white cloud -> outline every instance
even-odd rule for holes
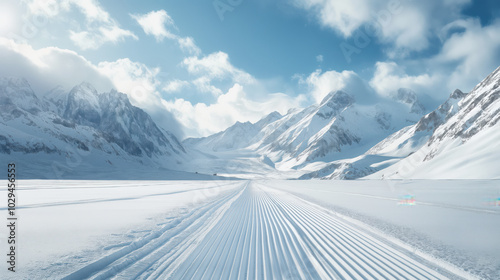
[[[156,99],[160,98],[159,94],[155,91],[159,83],[154,79],[160,70],[157,68],[150,69],[142,63],[134,62],[127,58],[111,62],[100,62],[97,67],[102,74],[109,77],[118,91],[128,94],[135,103],[141,105],[140,107],[149,107],[154,106],[158,103]]]
[[[304,100],[303,95],[295,98],[280,93],[268,94],[264,100],[252,100],[246,93],[243,86],[239,84],[234,84],[234,86],[226,93],[219,96],[216,103],[208,105],[203,103],[192,104],[192,103],[183,99],[177,99],[172,102],[163,101],[164,106],[170,110],[187,130],[186,131],[187,136],[192,136],[196,137],[209,135],[225,129],[238,121],[243,122],[247,121],[256,122],[264,116],[276,110],[284,115],[288,109],[299,106]]]
[[[164,9],[158,11],[152,11],[146,14],[142,15],[131,15],[131,17],[135,19],[142,28],[146,34],[151,35],[155,37],[157,41],[161,42],[165,38],[173,40],[177,42],[182,51],[184,51],[192,55],[198,55],[202,52],[196,45],[192,37],[182,37],[171,32],[172,31],[167,30],[167,26],[172,28],[177,29],[173,20]]]
[[[211,80],[212,79],[207,76],[202,76],[192,81],[193,85],[195,85],[198,91],[202,93],[210,93],[214,96],[217,97],[224,93],[223,92],[220,88],[219,88],[211,84]]]
[[[429,58],[416,61],[386,62],[377,62],[375,66],[375,73],[369,84],[381,95],[391,95],[398,89],[402,87],[410,88],[421,94],[428,94],[438,100],[445,100],[453,90],[458,89],[469,91],[497,67],[500,60],[500,19],[487,26],[481,26],[479,20],[469,19],[455,21],[443,27],[440,32],[440,37],[443,42],[443,47],[437,55]],[[407,74],[406,68],[411,69],[424,69],[411,75]]]
[[[108,12],[103,9],[97,0],[75,0],[71,1],[67,0],[62,2],[70,3],[77,6],[85,16],[88,22],[100,22],[109,23],[113,21],[110,16]]]
[[[391,96],[395,94],[399,88],[408,88],[422,94],[432,91],[439,91],[439,89],[443,89],[439,84],[443,77],[440,77],[436,75],[423,74],[419,75],[411,76],[405,73],[404,69],[394,62],[377,62],[374,75],[369,84],[382,96]]]
[[[69,10],[69,1],[49,0],[32,0],[30,1],[24,1],[27,5],[29,11],[33,14],[40,15],[42,14],[49,17],[53,17],[58,15],[62,10],[67,11]]]
[[[252,83],[256,80],[252,76],[244,71],[237,68],[232,65],[229,60],[229,57],[226,53],[218,51],[202,58],[192,56],[184,59],[183,63],[191,74],[200,74],[208,76],[209,78],[213,78],[222,79],[227,77],[231,77],[235,82],[242,83]]]
[[[351,1],[333,0],[294,0],[295,6],[310,12],[319,22],[323,26],[341,33],[344,37],[355,40],[359,34],[354,31],[359,30],[367,36],[376,38],[389,45],[388,54],[393,57],[406,55],[412,51],[420,51],[426,49],[429,45],[429,41],[435,32],[451,21],[460,18],[460,11],[470,0],[445,1],[425,0],[418,1],[400,0],[355,0]]]
[[[182,50],[192,55],[199,56],[197,55],[201,54],[201,50],[195,43],[193,38],[191,37],[178,37],[177,40],[179,45],[181,49]]]
[[[174,39],[177,37],[166,29],[166,25],[171,26],[175,26],[173,21],[171,17],[167,13],[167,12],[163,10],[158,11],[153,11],[147,14],[143,15],[131,15],[139,24],[143,29],[145,33],[149,35],[153,35],[157,41],[161,41],[165,38]]]
[[[495,21],[493,24],[483,27],[478,20],[472,19],[467,20],[459,20],[451,23],[444,28],[442,32],[447,33],[454,28],[458,27],[463,28],[463,32],[452,33],[445,41],[442,50],[432,62],[438,65],[451,63],[456,66],[450,70],[449,78],[447,83],[450,88],[460,88],[468,91],[487,75],[497,67],[500,59],[500,20]]]
[[[189,86],[191,84],[187,81],[175,79],[168,82],[167,83],[163,88],[163,91],[170,93],[178,92],[182,89]]]
[[[0,61],[2,61],[2,67],[0,67],[0,76],[14,76],[26,78],[30,83],[37,94],[43,94],[48,91],[59,85],[69,89],[78,84],[84,81],[90,82],[100,91],[108,91],[114,86],[109,78],[102,74],[97,67],[83,57],[73,51],[52,47],[37,49],[33,49],[30,45],[24,44],[18,44],[11,40],[0,38]]]
[[[389,50],[389,55],[394,57],[400,54],[407,55],[408,51],[414,50],[418,51],[426,49],[429,45],[430,28],[429,24],[430,22],[425,13],[420,12],[418,9],[412,8],[406,8],[402,13],[394,14],[390,14],[392,18],[386,24],[382,25],[381,32],[381,36],[382,41],[392,43],[394,50]]]
[[[324,58],[323,55],[319,55],[317,56],[316,57],[316,61],[320,63],[323,62]]]
[[[70,39],[80,48],[84,50],[89,49],[96,49],[108,42],[115,43],[122,41],[127,38],[138,39],[136,35],[131,31],[120,28],[118,23],[104,10],[97,0],[63,0],[59,1],[51,0],[29,0],[27,4],[29,12],[35,15],[43,15],[49,17],[55,17],[64,12],[69,12],[71,7],[75,7],[85,16],[86,22],[86,29],[82,30],[70,30]]]
[[[232,83],[247,84],[253,84],[257,82],[250,74],[232,65],[229,60],[229,56],[223,52],[216,52],[201,58],[193,56],[184,59],[182,63],[191,75],[197,76],[199,77],[193,81],[194,85],[202,92],[210,92],[216,96],[222,94],[222,91],[211,83],[215,80],[219,81],[228,80]]]
[[[107,42],[111,42],[115,43],[120,41],[127,37],[137,38],[133,33],[127,30],[122,29],[114,25],[102,27],[97,30],[90,31],[84,31],[78,32],[70,31],[70,38],[77,46],[83,50],[90,49],[97,49],[105,43]]]
[[[333,91],[342,90],[353,96],[359,104],[362,104],[372,102],[376,97],[372,89],[353,71],[341,71],[343,72],[330,71],[322,72],[321,70],[317,70],[305,78],[300,79],[299,82],[308,86],[309,90],[309,94],[314,99],[315,103],[320,103],[327,94]]]
[[[363,0],[342,1],[330,0],[296,0],[295,3],[297,6],[310,11],[317,17],[322,25],[336,30],[340,32],[346,37],[351,35],[353,31],[360,27],[370,16],[370,9],[372,8],[369,1]]]
[[[143,64],[126,58],[113,61],[105,61],[95,65],[73,51],[50,47],[51,48],[33,49],[30,45],[14,43],[14,41],[0,38],[0,59],[2,63],[0,70],[0,76],[12,76],[25,77],[39,96],[60,84],[68,91],[74,86],[84,81],[91,83],[100,92],[106,92],[113,88],[128,95],[133,104],[143,109],[152,116],[156,123],[172,132],[181,138],[185,134],[192,136],[204,136],[224,129],[238,121],[257,121],[266,114],[276,110],[284,114],[289,108],[299,106],[304,100],[303,96],[294,98],[281,93],[268,94],[264,91],[260,94],[247,95],[243,89],[244,85],[235,83],[227,93],[221,92],[213,104],[198,103],[194,104],[183,99],[165,100],[159,92],[166,89],[179,90],[190,85],[187,81],[173,80],[165,84],[160,81],[161,72],[159,68],[150,68]],[[210,75],[247,76],[241,71],[228,64],[223,64],[225,70],[217,70]],[[208,69],[198,69],[200,74],[207,75]],[[201,63],[207,67],[211,64]]]

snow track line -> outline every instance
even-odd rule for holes
[[[234,198],[239,196],[248,183],[244,183],[239,189],[233,191],[219,199],[198,207],[186,214],[176,218],[167,223],[162,229],[152,233],[113,253],[95,261],[87,265],[63,278],[63,280],[82,279],[86,279],[90,277],[93,279],[107,279],[118,276],[121,271],[133,265],[141,265],[141,260],[145,258],[151,259],[155,257],[155,253],[161,249],[170,251],[176,247],[177,243],[184,241],[185,238],[179,238],[181,234],[193,233],[202,226],[207,219],[212,218],[211,216],[225,204],[230,204]],[[130,280],[130,274],[125,278]]]
[[[65,279],[174,279],[427,279],[432,280],[449,278],[431,267],[406,254],[395,245],[389,245],[358,229],[343,219],[325,210],[295,196],[254,182],[245,182],[237,189],[216,200],[192,210],[187,214],[172,221],[159,232],[144,238],[69,275]]]

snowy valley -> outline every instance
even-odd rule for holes
[[[302,109],[292,109],[283,116],[277,112],[271,113],[255,123],[237,123],[223,131],[204,138],[190,138],[180,141],[167,129],[159,127],[146,112],[130,104],[126,95],[115,91],[100,94],[87,82],[74,87],[68,94],[56,88],[41,98],[37,97],[26,80],[3,78],[0,82],[0,104],[2,111],[0,142],[0,151],[11,159],[34,164],[26,166],[25,178],[84,179],[91,170],[94,176],[104,176],[110,179],[156,178],[161,179],[198,178],[218,175],[243,178],[325,179],[394,178],[443,178],[500,179],[494,142],[498,139],[499,97],[500,70],[498,68],[468,94],[455,90],[446,101],[433,111],[426,110],[415,93],[408,89],[399,89],[395,96],[389,97],[358,95],[339,90],[328,94],[321,103]],[[135,170],[145,176],[129,175]],[[53,165],[38,164],[51,161]]]

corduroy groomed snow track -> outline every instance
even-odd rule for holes
[[[245,182],[235,191],[211,203],[192,210],[183,216],[172,221],[159,231],[91,264],[67,276],[66,279],[79,279],[83,278],[98,279],[447,279],[447,277],[393,246],[387,244],[358,229],[325,209],[302,200],[294,196],[255,182]]]

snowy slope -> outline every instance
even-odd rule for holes
[[[313,163],[329,162],[340,159],[348,159],[361,155],[377,143],[389,135],[408,125],[416,123],[420,118],[424,109],[418,100],[416,94],[407,89],[402,89],[392,98],[383,98],[376,95],[365,96],[340,90],[329,93],[320,104],[314,105],[304,109],[292,109],[284,117],[273,113],[255,124],[247,123],[238,123],[224,131],[205,138],[184,140],[184,144],[204,152],[209,152],[219,159],[229,152],[237,156],[239,150],[244,158],[249,159],[248,153],[253,153],[255,158],[265,158],[265,161],[255,162],[274,168],[280,172],[290,172],[291,177],[296,177],[297,170],[306,170],[299,171],[299,175],[312,169],[317,170],[317,165],[310,167]],[[370,172],[357,175],[357,177],[366,175],[377,170],[371,170]],[[228,160],[228,165],[233,165],[234,161]]]
[[[126,95],[113,91],[106,93],[98,93],[89,83],[83,83],[73,88],[68,94],[56,88],[43,99],[37,97],[26,80],[14,78],[1,78],[0,83],[0,143],[1,163],[13,161],[25,166],[25,178],[79,178],[107,173],[120,177],[120,171],[124,178],[131,178],[133,170],[166,168],[171,170],[185,155],[185,150],[173,135],[160,129],[144,111],[131,105]]]
[[[457,89],[450,96],[445,102],[432,112],[422,117],[417,124],[406,127],[390,136],[385,139],[370,149],[366,154],[374,154],[404,157],[414,152],[424,145],[434,132],[436,128],[447,121],[458,112],[459,107],[459,103],[466,94]]]
[[[497,69],[487,77],[459,102],[453,102],[442,107],[442,112],[434,112],[424,117],[417,126],[410,128],[409,132],[427,131],[431,133],[424,145],[419,145],[412,154],[396,164],[369,177],[372,178],[500,178],[500,161],[497,156],[500,152],[498,141],[500,137],[500,127],[498,123],[500,116],[500,68]],[[376,148],[383,152],[391,149],[388,145],[382,144]]]
[[[391,100],[377,97],[373,104],[361,104],[349,93],[342,91],[336,91],[327,95],[319,105],[314,105],[299,112],[292,112],[272,125],[266,128],[261,141],[254,146],[260,153],[268,155],[272,159],[278,162],[278,166],[282,168],[300,168],[309,163],[320,160],[327,161],[351,157],[361,154],[388,135],[407,125],[415,123],[421,116],[419,110],[415,110],[415,106],[421,107],[415,95],[408,91],[404,93],[414,99]]]
[[[299,178],[304,179],[318,178],[325,179],[355,179],[367,176],[380,170],[388,167],[413,153],[425,145],[437,127],[445,122],[458,112],[459,102],[466,94],[457,89],[450,95],[449,99],[432,112],[421,118],[418,123],[405,127],[384,139],[371,148],[365,153],[359,156],[348,159],[338,160],[328,164],[315,171],[304,174]],[[397,96],[401,97],[401,90]],[[413,111],[416,105],[412,105]],[[416,109],[421,108],[417,104]]]

